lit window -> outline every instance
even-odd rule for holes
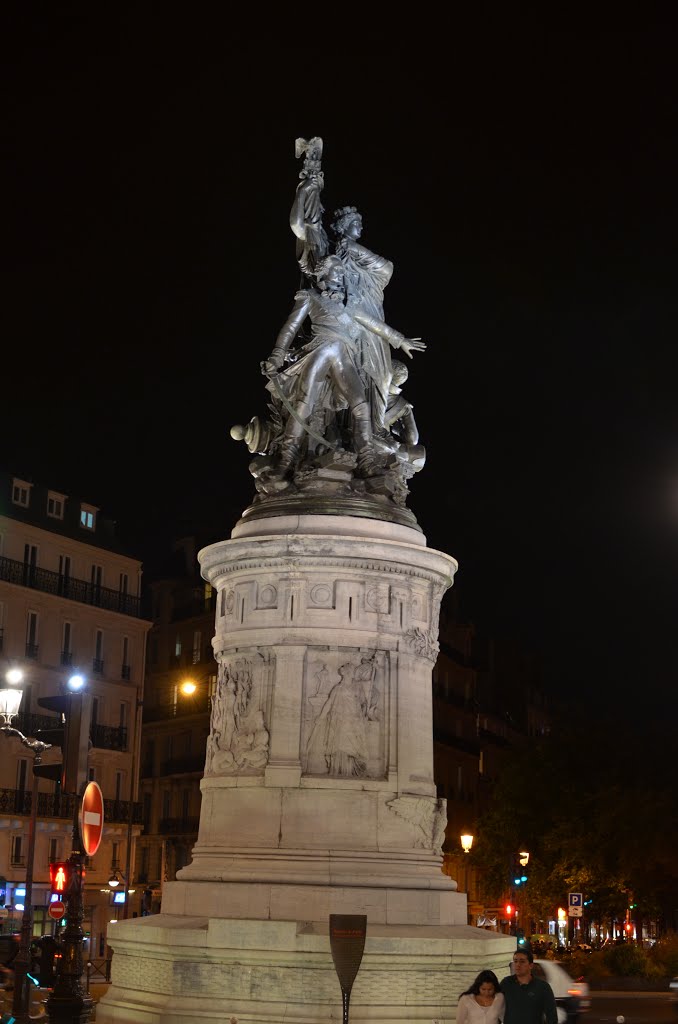
[[[47,508],[47,515],[53,518],[63,520],[65,496],[58,493],[49,491],[48,493]]]
[[[12,499],[13,503],[21,507],[28,508],[30,500],[30,489],[32,485],[30,483],[17,479],[13,479]]]
[[[94,531],[96,519],[96,512],[97,511],[82,505],[80,515],[80,524],[83,528]]]

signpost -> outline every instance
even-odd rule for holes
[[[568,917],[583,917],[583,898],[582,893],[568,893]]]
[[[51,918],[55,920],[60,920],[64,916],[66,908],[63,902],[59,901],[53,901],[48,908],[48,913]]]
[[[349,1024],[349,1003],[352,986],[361,964],[365,944],[367,919],[366,915],[330,915],[329,924],[331,954],[342,992],[343,1024]]]
[[[83,796],[80,813],[80,831],[84,851],[87,856],[93,857],[98,849],[103,835],[104,815],[104,804],[102,791],[97,783],[93,781],[87,785]]]

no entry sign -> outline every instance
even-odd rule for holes
[[[83,848],[86,855],[92,857],[98,849],[103,835],[104,811],[103,794],[98,784],[92,780],[87,786],[83,795],[80,813],[80,831],[83,843]]]
[[[59,901],[56,901],[49,904],[48,911],[50,917],[55,920],[60,920],[64,916],[65,910],[65,906],[63,902]]]

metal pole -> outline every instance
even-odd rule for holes
[[[51,1024],[88,1024],[92,1016],[93,999],[83,991],[82,978],[84,969],[83,956],[83,883],[84,857],[78,822],[78,812],[82,797],[75,796],[74,801],[73,848],[69,861],[71,866],[71,881],[67,902],[67,924],[63,934],[63,954],[54,990],[47,1003],[47,1013]]]
[[[19,1024],[29,1024],[30,1003],[29,980],[27,976],[31,965],[31,947],[33,932],[33,899],[32,895],[39,779],[33,772],[29,826],[24,905],[22,918],[19,949],[14,961],[14,987],[12,1012]],[[36,752],[34,756],[34,766],[40,763],[42,757]]]

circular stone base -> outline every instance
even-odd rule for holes
[[[268,496],[260,502],[254,503],[243,511],[240,522],[290,515],[320,515],[347,516],[385,521],[412,528],[422,532],[413,513],[407,508],[397,506],[385,496],[381,501],[378,496],[346,496],[332,495],[328,496],[286,493],[278,497]]]

